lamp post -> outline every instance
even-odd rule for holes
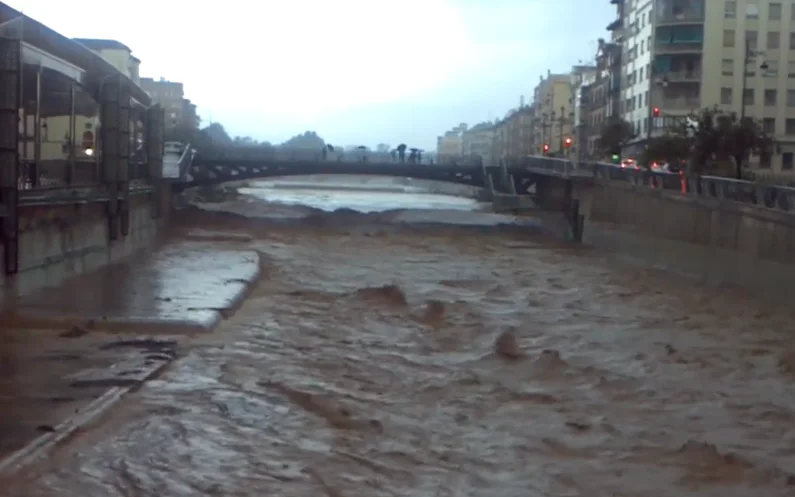
[[[746,116],[746,110],[745,93],[747,89],[748,77],[748,67],[755,58],[760,55],[764,56],[765,52],[756,50],[751,48],[750,43],[746,38],[744,49],[745,49],[743,61],[743,73],[741,94],[740,117],[741,122]],[[759,67],[763,71],[767,70],[769,66],[767,62],[763,60]]]
[[[742,124],[746,117],[746,103],[745,94],[747,89],[748,79],[748,68],[758,55],[765,55],[764,51],[759,51],[751,48],[749,40],[746,38],[744,46],[743,69],[740,109],[740,123]],[[749,152],[746,152],[741,167],[737,169],[737,179],[742,179],[742,169],[747,166],[749,156]],[[766,71],[770,65],[764,59],[759,66],[762,71]]]

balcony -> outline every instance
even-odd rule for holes
[[[663,112],[674,111],[694,111],[700,108],[701,104],[700,98],[696,97],[679,97],[677,98],[663,98],[655,101],[657,105]]]
[[[702,53],[703,51],[703,41],[682,42],[664,43],[659,41],[655,44],[654,51],[656,55],[673,54]]]
[[[657,27],[696,24],[703,24],[705,20],[705,17],[703,13],[699,13],[693,12],[694,13],[682,14],[660,15],[657,19]]]
[[[664,82],[668,84],[679,83],[700,83],[702,79],[703,73],[700,71],[673,71],[660,74],[656,77],[660,82]]]
[[[703,24],[705,20],[705,16],[703,11],[693,10],[686,10],[688,11],[664,12],[665,11],[659,13],[656,18],[656,23],[658,27],[669,26],[673,26],[695,24]]]

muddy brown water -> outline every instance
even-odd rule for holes
[[[262,278],[242,308],[214,332],[193,336],[169,371],[128,398],[107,419],[7,485],[6,496],[47,496],[395,496],[782,497],[795,495],[795,364],[792,312],[758,303],[740,292],[707,288],[663,274],[610,264],[599,255],[524,234],[442,227],[431,231],[329,224],[256,226],[247,220],[201,217],[201,227],[238,234],[215,240],[219,247],[260,251]],[[505,330],[515,334],[523,355],[513,361],[494,354],[494,339]]]

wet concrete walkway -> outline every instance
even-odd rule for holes
[[[0,408],[3,415],[0,425],[0,457],[16,456],[0,461],[0,474],[37,455],[27,449],[15,453],[36,439],[35,448],[61,441],[77,428],[78,420],[107,407],[127,390],[136,387],[156,374],[178,354],[181,341],[213,327],[240,303],[259,274],[258,254],[252,251],[225,249],[215,240],[211,249],[205,239],[213,234],[199,233],[192,240],[174,243],[116,265],[73,279],[58,287],[45,289],[21,299],[15,308],[4,314],[0,331],[4,346],[0,355]]]

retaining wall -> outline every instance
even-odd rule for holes
[[[783,295],[795,289],[795,214],[731,201],[687,195],[668,190],[657,190],[621,182],[600,180],[589,186],[580,186],[576,195],[581,198],[585,222],[583,242],[635,262],[691,276],[710,284],[727,284],[741,286],[758,293]]]
[[[0,297],[5,302],[10,298],[26,294],[38,288],[55,285],[68,278],[116,261],[152,244],[165,225],[168,211],[162,208],[169,206],[168,195],[160,192],[130,197],[130,221],[129,234],[110,242],[104,203],[96,203],[50,206],[22,206],[20,212],[19,257],[19,274],[0,276]],[[165,215],[157,216],[157,202]]]

